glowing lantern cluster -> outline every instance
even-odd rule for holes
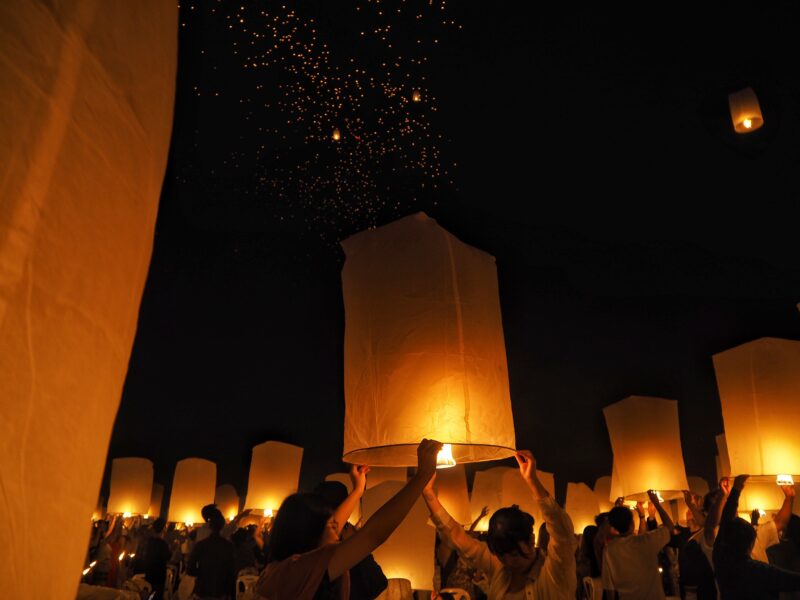
[[[749,133],[758,129],[763,125],[764,121],[757,96],[751,87],[747,87],[738,91],[728,95],[728,103],[734,130],[739,134]]]
[[[376,229],[362,232],[343,241],[346,258],[342,276],[346,320],[345,337],[345,401],[344,461],[381,466],[416,466],[416,448],[422,438],[432,438],[451,445],[452,456],[457,463],[501,459],[513,455],[515,443],[495,262],[493,257],[458,240],[421,212]]]
[[[594,525],[594,517],[600,512],[598,499],[593,490],[583,483],[575,483],[569,482],[567,485],[567,493],[565,510],[572,520],[575,534],[581,534],[586,526],[590,525]]]
[[[629,500],[646,500],[648,489],[658,490],[666,499],[681,497],[681,490],[688,489],[680,439],[677,402],[673,400],[639,396],[631,396],[603,409],[614,456],[614,471],[612,475],[612,495],[616,492],[614,484],[615,475],[618,480],[619,494]],[[655,424],[649,427],[642,424],[642,415],[647,415],[647,422]]]
[[[216,483],[216,465],[210,461],[198,458],[188,458],[178,462],[175,469],[168,512],[168,521],[184,523],[188,526],[203,523],[201,512],[202,507],[214,502]]]
[[[153,465],[150,460],[142,458],[118,458],[112,460],[108,512],[112,514],[123,513],[127,518],[133,514],[143,515],[148,513],[150,505],[153,482]]]
[[[245,508],[277,511],[284,499],[297,491],[303,454],[303,448],[289,444],[273,441],[267,441],[253,448],[249,476]]]
[[[216,504],[226,519],[230,521],[239,514],[239,508],[240,500],[235,488],[229,484],[223,484],[216,488],[214,504]]]

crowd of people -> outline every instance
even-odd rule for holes
[[[243,512],[227,524],[216,505],[203,507],[204,524],[196,529],[179,528],[160,519],[147,523],[139,518],[125,524],[120,516],[95,524],[87,563],[92,566],[85,576],[90,583],[118,588],[135,576],[148,582],[145,598],[160,600],[168,587],[178,589],[182,580],[193,581],[193,600],[237,599],[236,577],[251,575],[250,597],[274,600],[373,600],[387,588],[387,579],[372,554],[400,524],[421,495],[437,532],[432,599],[462,598],[498,600],[556,599],[657,600],[673,597],[695,600],[800,599],[800,517],[792,514],[795,486],[783,486],[784,504],[773,516],[754,511],[745,519],[739,516],[740,497],[747,484],[747,474],[725,479],[702,498],[686,490],[687,526],[675,524],[655,491],[648,491],[649,502],[630,507],[620,498],[610,511],[596,515],[595,523],[576,536],[570,517],[538,480],[534,456],[528,450],[516,453],[519,471],[544,519],[537,527],[533,517],[516,506],[502,508],[492,513],[486,533],[474,532],[478,519],[467,529],[452,518],[438,500],[435,483],[439,442],[424,439],[418,448],[418,465],[415,475],[359,528],[347,523],[366,489],[368,467],[355,466],[351,469],[352,491],[339,482],[323,482],[311,493],[297,493],[285,499],[273,520]]]

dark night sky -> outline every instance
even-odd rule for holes
[[[496,255],[518,448],[531,447],[543,469],[555,472],[561,489],[568,480],[590,482],[610,472],[612,454],[600,408],[633,393],[678,399],[687,473],[714,477],[714,437],[723,427],[710,355],[759,336],[800,338],[800,269],[796,236],[800,113],[796,3],[783,2],[714,9],[666,6],[615,13],[603,7],[545,9],[533,2],[525,13],[518,2],[451,2],[444,13],[464,27],[421,45],[428,60],[413,71],[439,108],[423,115],[429,132],[442,133],[440,162],[450,174],[427,180],[411,168],[399,175],[382,164],[362,163],[377,191],[334,195],[324,186],[302,196],[286,172],[288,162],[308,158],[308,145],[298,144],[297,126],[286,127],[288,138],[261,135],[252,123],[278,123],[284,116],[276,105],[246,110],[254,82],[274,88],[291,82],[285,71],[266,69],[254,79],[231,49],[246,36],[225,26],[233,4],[208,2],[218,14],[183,4],[174,135],[141,317],[108,457],[143,455],[155,461],[156,480],[169,485],[176,460],[195,455],[218,463],[218,483],[232,483],[244,494],[251,446],[271,438],[304,446],[303,489],[340,467],[344,410],[342,366],[343,312],[339,274],[344,256],[335,242],[366,227],[423,209],[462,240]],[[287,2],[303,18],[315,18],[318,39],[328,42],[334,64],[355,57],[373,70],[381,55],[358,35],[374,17],[375,3]],[[737,139],[729,128],[725,94],[749,84],[759,93],[767,126],[747,139]],[[398,16],[395,28],[399,49],[414,47],[411,22]],[[323,180],[342,158],[323,152],[313,175]],[[426,2],[382,2],[386,10],[436,10]],[[273,188],[252,185],[265,168]],[[377,104],[358,106],[366,123]],[[239,4],[254,12],[266,2]],[[253,153],[264,142],[272,154]],[[439,35],[429,23],[426,39]]]

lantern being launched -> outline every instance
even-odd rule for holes
[[[688,489],[680,438],[677,401],[653,397],[631,396],[603,409],[614,456],[614,470],[620,489],[620,495],[629,500],[646,500],[648,489],[658,490],[665,499],[679,498],[682,490]],[[647,421],[653,426],[642,426],[642,415],[647,415]]]
[[[752,132],[762,127],[764,121],[758,99],[752,88],[748,87],[728,95],[729,108],[734,129],[738,133],[743,134]]]
[[[455,463],[495,460],[514,455],[515,440],[495,262],[493,257],[458,240],[421,212],[382,227],[357,234],[342,242],[347,257],[342,273],[346,322],[345,335],[345,402],[344,461],[385,466],[416,466],[416,446],[426,437],[450,444]]]
[[[168,521],[184,523],[190,526],[196,523],[203,523],[201,512],[202,507],[214,502],[216,483],[216,464],[207,460],[198,458],[188,458],[177,462],[173,481],[168,512]]]
[[[108,512],[112,514],[123,513],[129,516],[133,514],[142,515],[147,514],[149,510],[153,483],[153,465],[150,460],[143,458],[118,458],[112,460]]]
[[[267,441],[253,448],[246,500],[244,508],[257,509],[277,511],[284,499],[297,491],[303,454],[303,448],[289,444],[273,441]]]

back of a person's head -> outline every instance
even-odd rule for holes
[[[166,525],[166,520],[162,517],[155,519],[152,524],[152,528],[155,533],[160,534],[164,529]]]
[[[608,523],[621,535],[626,535],[629,531],[633,521],[632,511],[628,508],[624,506],[615,506],[608,512]]]
[[[497,510],[490,519],[487,535],[487,544],[490,551],[498,556],[516,551],[521,552],[519,542],[530,543],[533,534],[534,518],[529,514],[519,509],[517,505]]]
[[[208,522],[214,512],[219,510],[216,504],[210,504],[202,507],[201,511],[201,515],[204,521],[204,522]]]
[[[783,532],[784,538],[794,544],[800,550],[800,516],[793,514],[789,518],[789,520]]]
[[[323,481],[314,488],[313,492],[319,496],[325,505],[334,511],[342,504],[349,494],[347,487],[343,483],[336,481]]]
[[[213,532],[220,532],[223,528],[225,524],[225,520],[223,515],[222,515],[221,511],[217,510],[210,513],[207,521],[210,527]]]
[[[737,517],[727,525],[725,535],[720,541],[720,550],[730,558],[742,560],[748,558],[756,538],[756,531],[752,524],[741,518]]]
[[[581,543],[580,548],[581,554],[585,555],[594,551],[593,547],[594,541],[598,531],[598,527],[595,525],[587,525],[583,530],[581,538]]]
[[[332,513],[319,496],[305,493],[291,495],[284,500],[274,519],[270,536],[270,561],[281,561],[295,554],[301,554],[312,550],[318,547],[327,522]]]
[[[594,517],[594,521],[596,526],[600,526],[607,522],[608,518],[608,512],[602,512],[604,513],[600,513]]]

